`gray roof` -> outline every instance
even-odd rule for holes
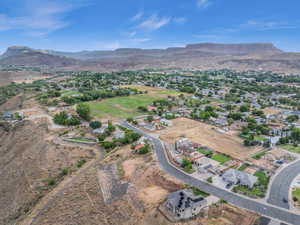
[[[168,199],[169,203],[170,203],[175,207],[179,209],[184,209],[189,208],[195,206],[195,204],[200,205],[207,201],[203,197],[195,196],[191,189],[183,189],[169,194]]]
[[[248,187],[252,188],[257,181],[258,179],[257,177],[242,171],[240,171],[233,169],[229,169],[222,176],[225,181],[231,183],[235,184],[239,183],[242,185],[248,186]]]

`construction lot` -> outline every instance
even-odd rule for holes
[[[244,147],[242,139],[235,135],[223,133],[219,132],[216,127],[189,119],[185,118],[179,118],[172,121],[174,126],[166,128],[162,131],[156,131],[155,133],[159,134],[161,139],[166,142],[170,144],[174,144],[176,140],[185,137],[189,139],[194,142],[213,149],[218,152],[226,154],[236,159],[244,160],[248,158],[262,150],[262,147]]]

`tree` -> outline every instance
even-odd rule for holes
[[[91,114],[89,105],[88,105],[84,103],[79,103],[77,106],[76,111],[81,118],[88,121],[91,119],[91,115],[89,114]]]
[[[139,106],[138,109],[138,111],[143,112],[147,112],[149,110],[144,106]]]
[[[291,115],[287,117],[286,120],[287,121],[290,123],[291,123],[295,122],[299,120],[299,116],[297,115]]]
[[[147,116],[147,119],[146,119],[150,124],[153,120],[154,122],[154,117],[151,115]]]
[[[250,106],[246,104],[241,106],[240,107],[240,112],[249,112],[250,108]]]
[[[102,125],[103,124],[99,121],[92,121],[92,123],[91,121],[89,125],[92,129],[96,129],[101,127]]]
[[[292,130],[291,137],[295,144],[296,143],[300,141],[300,128],[295,128]]]

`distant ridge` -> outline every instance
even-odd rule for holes
[[[231,44],[205,43],[201,43],[199,44],[189,44],[184,47],[172,47],[165,49],[152,49],[130,48],[122,48],[114,50],[108,51],[92,51],[70,52],[64,52],[48,50],[44,51],[45,52],[56,55],[63,56],[71,57],[83,60],[88,60],[99,59],[109,57],[118,57],[126,55],[130,55],[133,56],[137,54],[141,54],[151,56],[147,54],[154,54],[154,56],[159,56],[163,56],[168,53],[179,54],[185,54],[198,52],[202,52],[203,54],[207,53],[209,55],[243,55],[260,53],[279,53],[284,52],[277,48],[271,43],[253,43]]]
[[[199,43],[197,44],[189,44],[184,47],[173,47],[162,49],[121,48],[114,50],[105,50],[70,52],[65,52],[59,51],[34,49],[24,46],[15,46],[9,47],[5,53],[0,58],[0,65],[14,65],[37,66],[42,66],[46,68],[57,68],[71,70],[117,71],[156,68],[178,68],[204,70],[208,70],[229,69],[243,71],[247,70],[268,71],[283,73],[293,73],[300,74],[300,54],[285,52],[279,49],[271,43],[249,43],[231,44],[209,43]]]

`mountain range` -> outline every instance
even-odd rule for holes
[[[291,53],[285,52],[276,47],[271,43],[254,43],[232,44],[201,43],[199,44],[189,44],[184,47],[175,47],[163,49],[124,48],[108,51],[92,51],[66,52],[50,50],[42,50],[21,46],[15,46],[9,47],[5,53],[0,56],[0,65],[45,66],[51,68],[61,68],[79,70],[87,69],[103,71],[108,70],[140,69],[149,68],[166,68],[171,67],[191,69],[223,69],[225,68],[239,70],[266,70],[287,73],[296,73],[300,72],[300,53]]]

